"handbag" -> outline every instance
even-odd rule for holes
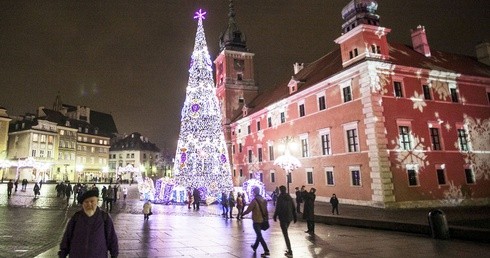
[[[266,230],[270,228],[270,226],[269,221],[267,216],[265,216],[262,210],[260,203],[256,200],[256,201],[258,205],[260,210],[263,217],[263,221],[261,225],[261,230],[265,231]]]

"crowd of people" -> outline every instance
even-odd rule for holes
[[[112,202],[117,200],[117,194],[120,184],[104,186],[100,192],[96,185],[89,187],[85,184],[77,184],[72,188],[68,181],[55,186],[61,198],[65,192],[65,197],[69,200],[72,192],[75,193],[75,197],[83,208],[74,215],[66,227],[59,253],[60,257],[65,257],[69,254],[73,254],[74,250],[78,253],[85,255],[110,253],[113,258],[118,255],[117,237],[112,220],[109,214],[112,210]],[[314,207],[316,196],[316,188],[311,188],[308,192],[304,186],[296,188],[295,199],[286,191],[286,187],[282,185],[274,190],[271,195],[275,209],[272,217],[274,221],[278,220],[286,245],[285,257],[292,257],[293,254],[288,232],[291,222],[296,223],[301,214],[308,227],[305,233],[313,235],[315,231],[314,214]],[[236,219],[241,220],[246,215],[251,213],[252,223],[256,238],[251,247],[255,254],[260,244],[264,250],[260,257],[268,257],[271,253],[261,231],[269,229],[269,213],[267,207],[267,201],[261,194],[260,188],[256,187],[252,189],[251,196],[247,198],[245,193],[238,192],[236,196],[233,191],[222,193],[219,203],[222,207],[222,216],[227,219],[232,219],[236,207]],[[201,199],[199,189],[188,189],[188,208],[191,209],[191,203],[194,210],[199,210]],[[88,241],[100,241],[105,237],[106,245],[99,250],[86,249],[76,244],[79,240]],[[153,214],[151,200],[145,200],[142,211],[145,222]],[[98,232],[92,231],[88,232],[84,227],[88,223],[94,223],[103,224],[104,230]],[[332,208],[332,214],[337,213],[339,201],[334,193],[330,201]],[[99,196],[102,199],[103,210],[98,207]],[[125,200],[127,193],[127,188],[123,187],[123,195]],[[250,197],[250,204],[245,202]]]

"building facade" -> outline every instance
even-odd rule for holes
[[[247,178],[256,177],[262,180],[269,191],[280,185],[313,187],[317,189],[317,199],[327,201],[334,192],[343,203],[381,207],[421,207],[428,206],[489,204],[490,196],[490,70],[488,62],[488,44],[479,45],[478,58],[431,50],[424,27],[420,26],[412,31],[412,46],[389,42],[387,36],[391,29],[380,26],[376,1],[352,0],[342,11],[342,35],[335,41],[340,47],[309,64],[295,64],[292,79],[286,84],[280,84],[269,92],[257,94],[256,98],[239,102],[236,97],[246,95],[236,91],[241,87],[239,71],[253,71],[249,51],[234,50],[232,57],[226,49],[217,57],[216,82],[224,107],[233,107],[234,112],[225,112],[228,121],[234,183],[239,187]],[[295,157],[302,165],[293,169],[289,179],[284,166],[274,165],[275,161],[288,155]],[[230,65],[229,61],[236,62],[243,56],[242,67]]]
[[[135,132],[115,141],[111,146],[109,156],[109,172],[115,174],[117,178],[126,181],[132,181],[136,175],[148,176],[153,177],[162,174],[157,164],[160,159],[160,149],[154,144],[149,141],[147,137],[142,136],[140,133]]]
[[[109,180],[108,166],[110,143],[111,136],[118,133],[111,115],[91,110],[87,107],[63,105],[58,95],[52,109],[39,107],[37,114],[27,114],[23,116],[14,117],[10,123],[8,138],[7,156],[8,166],[5,170],[5,178],[33,181],[59,181],[86,182],[105,181]]]

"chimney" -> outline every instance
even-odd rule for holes
[[[490,66],[490,43],[486,42],[484,42],[479,44],[475,47],[476,49],[476,54],[478,61],[485,64]]]
[[[413,49],[418,52],[426,56],[426,57],[430,57],[431,56],[430,49],[427,39],[425,28],[424,26],[419,25],[415,30],[411,30],[411,34]]]
[[[293,68],[294,74],[296,74],[304,68],[304,63],[299,63],[297,62],[293,64]]]

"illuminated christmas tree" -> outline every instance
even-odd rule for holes
[[[221,123],[222,119],[222,114],[216,94],[212,73],[212,64],[208,50],[202,21],[206,12],[199,11],[194,18],[198,19],[198,25],[193,53],[191,59],[188,84],[186,90],[186,97],[181,114],[181,127],[177,147],[174,169],[174,175],[177,184],[184,187],[198,188],[201,192],[201,197],[205,197],[208,203],[213,201],[223,192],[228,192],[233,189],[227,148]]]

